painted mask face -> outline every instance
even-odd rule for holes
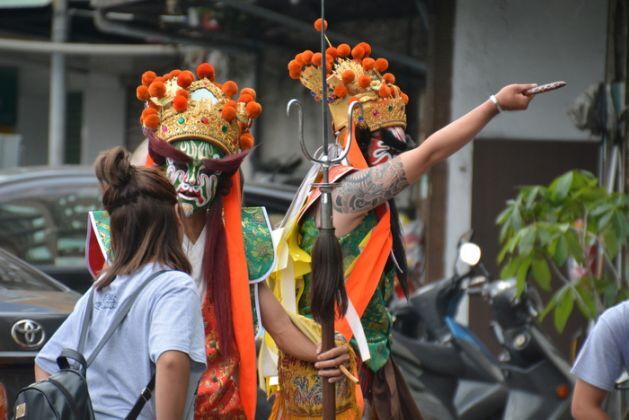
[[[368,157],[367,159],[369,166],[374,166],[386,162],[404,151],[397,147],[392,147],[391,143],[397,143],[406,149],[406,138],[404,130],[402,127],[392,127],[383,129],[383,130],[387,130],[390,140],[383,139],[382,129],[372,133],[372,137],[368,149]]]
[[[196,211],[207,207],[212,201],[216,192],[219,172],[208,173],[202,163],[203,159],[221,159],[225,154],[220,148],[206,141],[191,139],[174,141],[171,145],[191,158],[191,162],[178,162],[171,158],[166,158],[166,175],[176,190],[179,203],[185,217],[189,217]]]

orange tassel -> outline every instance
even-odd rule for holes
[[[147,71],[143,73],[141,77],[141,81],[143,85],[148,87],[151,83],[157,76],[155,72],[153,71]]]
[[[247,115],[251,118],[256,118],[260,115],[262,111],[262,107],[258,102],[252,101],[248,103],[247,102],[246,109]]]
[[[317,32],[321,32],[322,28],[322,26],[325,26],[325,30],[327,30],[328,25],[327,21],[328,20],[324,21],[320,18],[318,18],[314,23],[314,28],[315,28]]]
[[[357,45],[362,46],[362,47],[365,52],[365,57],[371,56],[370,55],[372,50],[371,49],[371,45],[366,42],[362,42]]]
[[[214,68],[211,64],[207,63],[202,63],[197,66],[197,67],[196,71],[199,78],[199,79],[204,78],[206,78],[211,81],[214,81],[215,76],[215,72]]]
[[[367,57],[362,60],[362,65],[365,71],[370,71],[374,69],[375,65],[375,61],[374,59],[370,57]]]
[[[177,78],[177,84],[181,87],[185,89],[189,87],[194,80],[194,76],[192,72],[188,70],[183,70]]]
[[[313,54],[312,60],[311,60],[313,65],[317,66],[321,66],[322,60],[322,54],[319,52]]]
[[[328,55],[335,59],[338,57],[338,52],[336,48],[334,47],[328,47],[326,50],[326,55]]]
[[[383,73],[388,69],[389,64],[387,60],[383,58],[378,58],[375,63],[375,67],[378,72]]]
[[[222,89],[226,96],[231,97],[237,93],[238,91],[238,85],[234,82],[230,80],[228,81],[227,81],[222,85]]]
[[[384,84],[382,84],[379,89],[378,93],[380,97],[384,98],[390,96],[390,88]]]
[[[351,52],[351,48],[348,44],[344,43],[343,43],[339,45],[338,46],[337,48],[338,56],[343,57],[344,57],[348,56]]]
[[[361,60],[365,55],[365,51],[363,47],[360,45],[358,45],[354,47],[351,52],[352,57],[357,60]]]
[[[155,114],[152,114],[147,116],[143,119],[143,123],[145,127],[149,128],[154,130],[155,128],[156,130],[159,125],[160,121],[159,117]]]
[[[355,75],[353,71],[351,70],[345,70],[342,74],[342,79],[345,85],[349,84],[354,81],[355,77]]]
[[[176,95],[186,97],[184,98],[189,98],[189,92],[185,89],[178,89],[176,93]]]
[[[136,95],[137,99],[141,101],[145,101],[149,99],[150,95],[148,89],[145,85],[141,85],[136,88]]]
[[[244,93],[245,94],[241,93],[240,97],[238,98],[238,102],[243,102],[248,103],[254,100],[252,96],[248,94]]]
[[[314,53],[310,50],[307,50],[302,53],[302,58],[304,62],[306,65],[311,63],[312,57]]]
[[[341,85],[337,85],[334,90],[334,95],[339,98],[342,98],[346,96],[348,92],[346,87],[344,86],[346,85],[339,84]]]
[[[289,62],[288,67],[289,72],[293,72],[293,73],[302,71],[301,70],[302,66],[298,61],[294,60],[293,60]]]
[[[361,88],[365,89],[369,87],[371,83],[372,79],[368,76],[364,75],[360,77],[358,83]]]
[[[149,94],[153,97],[156,97],[161,98],[165,95],[166,91],[166,87],[164,83],[160,80],[156,80],[159,78],[156,78],[150,85],[148,89]]]
[[[173,107],[176,111],[180,113],[186,111],[187,109],[188,104],[188,100],[187,98],[183,96],[177,95],[173,100]]]
[[[254,140],[253,136],[249,133],[243,133],[240,137],[240,148],[244,150],[250,149],[254,144]]]
[[[246,87],[241,90],[241,95],[246,94],[250,95],[254,100],[256,99],[257,95],[255,90],[251,88],[247,87]]]
[[[227,104],[223,107],[221,115],[223,119],[229,122],[231,122],[236,118],[237,114],[236,108],[232,106],[228,106]]]
[[[394,84],[396,79],[395,80],[395,76],[391,73],[385,73],[383,76],[384,81],[389,84]]]

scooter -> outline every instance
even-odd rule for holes
[[[489,274],[480,261],[481,249],[475,244],[463,239],[460,243],[453,276],[430,284],[418,290],[404,303],[399,303],[391,308],[394,317],[392,352],[425,418],[452,419],[570,419],[570,397],[574,382],[568,364],[537,326],[538,299],[532,290],[526,289],[517,297],[515,280],[501,280],[488,282]],[[495,357],[474,333],[455,319],[459,304],[466,293],[483,295],[491,306],[493,317],[490,326],[502,349],[501,355]]]

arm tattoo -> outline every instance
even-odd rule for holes
[[[352,174],[343,180],[338,187],[334,189],[332,194],[334,209],[341,213],[356,213],[365,212],[373,209],[392,198],[409,185],[401,160],[398,158],[389,161],[371,168],[365,169]]]

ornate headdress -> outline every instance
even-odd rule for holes
[[[230,155],[251,148],[254,142],[253,137],[249,131],[252,121],[260,115],[262,108],[256,100],[256,92],[250,88],[242,89],[237,100],[231,98],[239,91],[236,82],[228,81],[222,84],[215,82],[215,74],[213,66],[207,63],[202,63],[197,68],[198,81],[190,70],[174,70],[159,77],[152,71],[144,72],[141,79],[142,84],[136,88],[136,95],[139,100],[145,102],[146,106],[139,119],[144,129],[150,131],[163,141],[170,142],[186,138],[194,138],[204,140],[216,145]]]
[[[364,41],[352,48],[347,44],[343,43],[335,47],[328,41],[329,46],[326,50],[326,60],[328,92],[322,94],[322,74],[321,70],[322,56],[320,52],[314,53],[308,50],[298,54],[288,64],[289,76],[293,79],[299,80],[311,93],[315,100],[327,100],[335,130],[340,130],[347,126],[347,110],[350,102],[357,100],[363,104],[364,112],[363,118],[372,132],[384,127],[399,126],[406,127],[406,118],[405,107],[409,97],[395,85],[395,76],[391,73],[385,73],[388,67],[388,61],[383,58],[375,59],[371,57],[371,46]],[[314,24],[316,30],[321,31],[322,20],[318,19]],[[356,113],[356,123],[361,122],[360,116]]]

